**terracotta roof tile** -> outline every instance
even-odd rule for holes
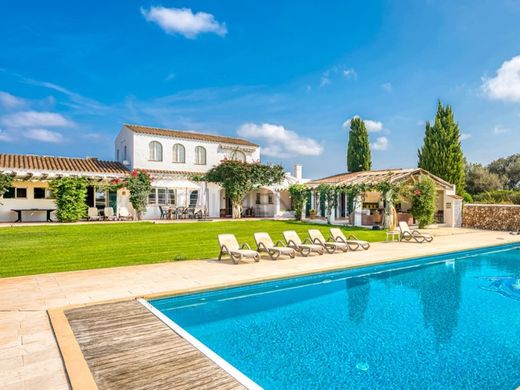
[[[59,172],[82,172],[106,174],[127,174],[128,170],[120,162],[99,160],[96,158],[77,158],[30,155],[0,154],[0,170],[16,169],[23,170],[31,170]]]
[[[139,125],[131,124],[124,124],[125,127],[136,133],[156,135],[186,139],[200,140],[203,141],[217,142],[254,147],[258,147],[258,145],[246,140],[239,138],[215,135],[194,132],[160,128]]]

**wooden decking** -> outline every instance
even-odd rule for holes
[[[64,312],[99,389],[243,389],[244,387],[226,372],[189,343],[174,332],[139,303],[135,300],[123,302],[104,304],[71,309]]]

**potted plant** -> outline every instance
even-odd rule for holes
[[[317,214],[315,209],[310,209],[309,211],[309,215],[310,219],[314,219],[316,218],[316,214]]]

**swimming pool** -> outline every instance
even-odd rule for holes
[[[511,245],[448,254],[396,263],[307,276],[209,292],[152,300],[151,304],[205,345],[265,389],[342,388],[514,388],[520,385],[520,245]]]

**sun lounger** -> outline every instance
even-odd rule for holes
[[[257,252],[265,252],[274,260],[278,259],[282,255],[286,255],[291,257],[289,258],[294,258],[296,254],[295,248],[286,247],[282,241],[278,241],[274,244],[269,234],[264,232],[254,233],[255,241],[257,245]]]
[[[308,231],[309,237],[313,244],[319,245],[323,247],[328,253],[333,253],[337,250],[342,250],[340,251],[346,252],[349,248],[347,243],[341,242],[331,241],[327,241],[319,229],[309,229]]]
[[[92,221],[95,220],[99,220],[100,218],[98,209],[95,207],[89,207],[88,210],[88,220]]]
[[[115,220],[116,218],[114,211],[115,210],[111,207],[105,207],[104,210],[104,218],[107,220]]]
[[[317,245],[312,243],[308,237],[303,242],[295,231],[284,231],[283,233],[284,237],[287,247],[292,248],[297,252],[304,256],[309,256],[311,252],[317,253],[321,255],[324,253],[324,249],[321,245]]]
[[[118,210],[118,218],[120,219],[133,220],[133,218],[129,211],[127,207],[119,207]]]
[[[218,234],[218,240],[220,248],[220,253],[218,259],[221,260],[224,255],[229,255],[233,262],[237,264],[244,258],[253,258],[255,262],[260,262],[260,256],[258,252],[251,249],[247,243],[239,244],[234,234]]]
[[[433,236],[425,233],[421,233],[420,231],[416,230],[411,230],[406,221],[399,221],[399,229],[401,233],[400,240],[410,241],[412,239],[419,243],[430,242],[433,240]]]
[[[360,248],[365,250],[369,249],[370,245],[369,241],[359,240],[355,235],[350,235],[346,237],[343,232],[340,228],[330,228],[331,237],[334,241],[348,244],[350,250],[356,250]]]

